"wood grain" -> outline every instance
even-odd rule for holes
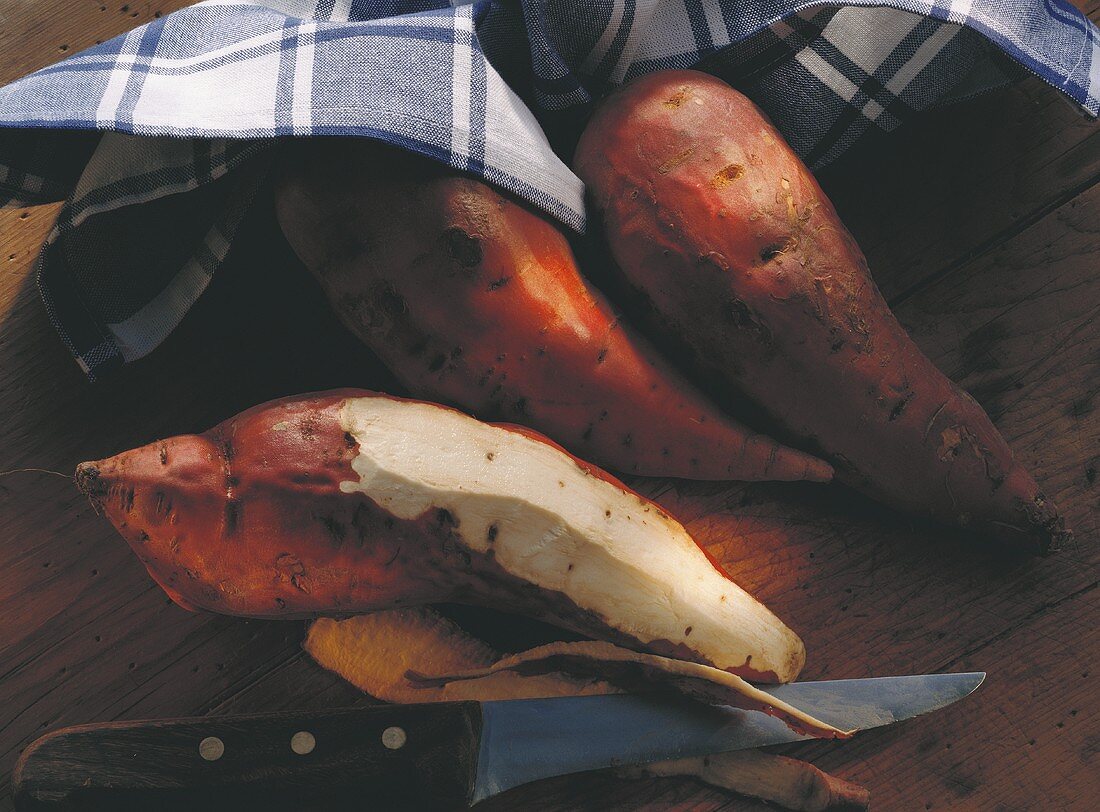
[[[878,809],[1085,809],[1098,794],[1096,757],[1100,728],[1090,664],[1097,654],[1096,534],[1100,528],[1100,414],[1096,395],[1100,373],[1099,133],[1037,79],[916,120],[891,137],[849,155],[825,174],[828,191],[867,249],[876,277],[898,304],[898,315],[937,363],[976,395],[1078,531],[1078,545],[1050,559],[1003,558],[951,531],[916,526],[840,488],[718,485],[654,480],[634,483],[677,515],[748,586],[802,634],[810,650],[807,679],[981,667],[992,675],[976,696],[948,711],[842,744],[802,746],[789,751],[870,787]],[[154,354],[101,385],[87,385],[49,325],[32,284],[31,263],[56,211],[54,206],[0,215],[0,471],[35,467],[61,473],[18,472],[0,477],[0,706],[0,809],[11,808],[6,777],[21,748],[47,728],[92,721],[365,704],[369,701],[300,653],[301,623],[245,621],[189,614],[169,604],[111,528],[84,503],[68,478],[76,464],[166,435],[205,428],[243,408],[278,395],[347,384],[393,389],[393,380],[328,316],[321,296],[287,251],[266,206],[257,207],[226,268],[178,330]],[[104,4],[74,0],[63,19],[45,4],[18,3],[0,8],[0,83],[184,3]],[[486,809],[763,809],[689,781],[624,781],[593,775],[542,782],[487,802]]]
[[[15,0],[0,5],[0,84],[6,84],[30,72],[54,63],[180,8],[193,4],[192,0],[67,0],[64,5],[57,3],[39,3],[32,0]]]

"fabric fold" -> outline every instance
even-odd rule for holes
[[[578,233],[585,228],[584,187],[566,164],[592,102],[624,81],[657,69],[694,66],[722,77],[757,101],[810,166],[826,165],[870,133],[889,132],[919,112],[1034,73],[1095,117],[1100,109],[1100,48],[1095,25],[1065,1],[935,3],[918,0],[846,0],[842,3],[721,0],[486,0],[453,6],[439,0],[207,0],[164,17],[0,88],[0,205],[11,207],[66,200],[39,261],[39,287],[57,330],[90,377],[150,352],[179,322],[220,266],[281,137],[370,137],[423,155],[496,184]]]

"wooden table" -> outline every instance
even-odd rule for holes
[[[836,487],[731,486],[653,480],[634,483],[679,518],[736,576],[803,635],[810,653],[804,678],[834,678],[946,670],[988,670],[989,680],[975,696],[947,711],[841,743],[800,745],[788,751],[869,787],[877,809],[1094,809],[1100,802],[1100,680],[1096,541],[1100,509],[1100,132],[1038,79],[932,114],[877,144],[862,147],[822,174],[828,192],[866,250],[880,285],[922,348],[978,398],[1079,534],[1076,544],[1045,560],[1016,558],[983,548],[955,532],[923,530]],[[22,747],[49,728],[97,720],[347,705],[369,701],[301,653],[302,625],[189,614],[171,604],[114,532],[77,493],[69,477],[76,464],[174,433],[204,429],[226,416],[269,397],[339,385],[390,385],[377,363],[339,328],[273,228],[269,207],[259,205],[231,262],[176,333],[155,353],[104,384],[87,385],[48,323],[31,278],[32,260],[57,210],[51,206],[0,215],[0,470],[39,468],[63,473],[16,472],[0,479],[0,808],[11,807],[7,776]],[[0,11],[0,84],[182,5],[180,1],[73,0],[63,16],[38,3],[6,3]],[[685,780],[625,782],[594,774],[543,782],[496,798],[483,809],[755,809],[759,806]]]

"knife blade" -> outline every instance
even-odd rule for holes
[[[638,764],[805,739],[778,720],[759,712],[704,705],[663,695],[621,695],[485,702],[459,702],[242,716],[102,723],[62,729],[42,737],[27,748],[12,775],[18,809],[232,809],[336,809],[342,805],[381,808],[442,809],[464,807],[516,786],[543,778],[623,764]],[[768,688],[768,692],[840,728],[874,728],[944,707],[972,693],[986,676],[981,672],[796,683]]]
[[[483,725],[473,798],[475,802],[516,786],[550,776],[626,764],[638,764],[792,742],[812,738],[795,732],[779,719],[762,713],[729,707],[714,707],[662,697],[624,694],[573,698],[566,706],[558,699],[482,703]],[[793,683],[763,688],[767,692],[842,730],[871,729],[940,709],[972,693],[985,678],[984,672]]]

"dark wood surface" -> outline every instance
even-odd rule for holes
[[[957,107],[931,113],[876,144],[860,148],[823,173],[825,187],[868,254],[876,278],[923,350],[978,398],[1077,532],[1077,543],[1053,557],[1037,560],[1006,556],[950,531],[918,527],[837,487],[707,484],[652,480],[633,483],[678,517],[736,576],[804,636],[810,654],[805,679],[967,669],[990,672],[979,693],[945,712],[841,743],[800,745],[786,751],[870,788],[876,809],[1093,809],[1100,798],[1100,719],[1097,545],[1100,511],[1100,131],[1036,78]],[[199,430],[266,398],[338,385],[392,386],[379,365],[338,327],[273,227],[269,207],[259,206],[230,263],[182,325],[157,352],[104,384],[88,385],[48,324],[29,272],[56,208],[0,213],[0,469],[0,515],[0,810],[12,806],[7,776],[24,746],[49,728],[95,721],[357,705],[369,701],[301,653],[302,623],[247,621],[187,613],[169,603],[115,533],[77,493],[69,477],[77,464],[170,434]],[[0,83],[186,3],[74,0],[65,16],[49,4],[19,3],[0,8]],[[763,809],[688,780],[623,781],[595,774],[540,782],[485,803],[487,810]],[[1097,1],[1084,6],[1097,20]]]

